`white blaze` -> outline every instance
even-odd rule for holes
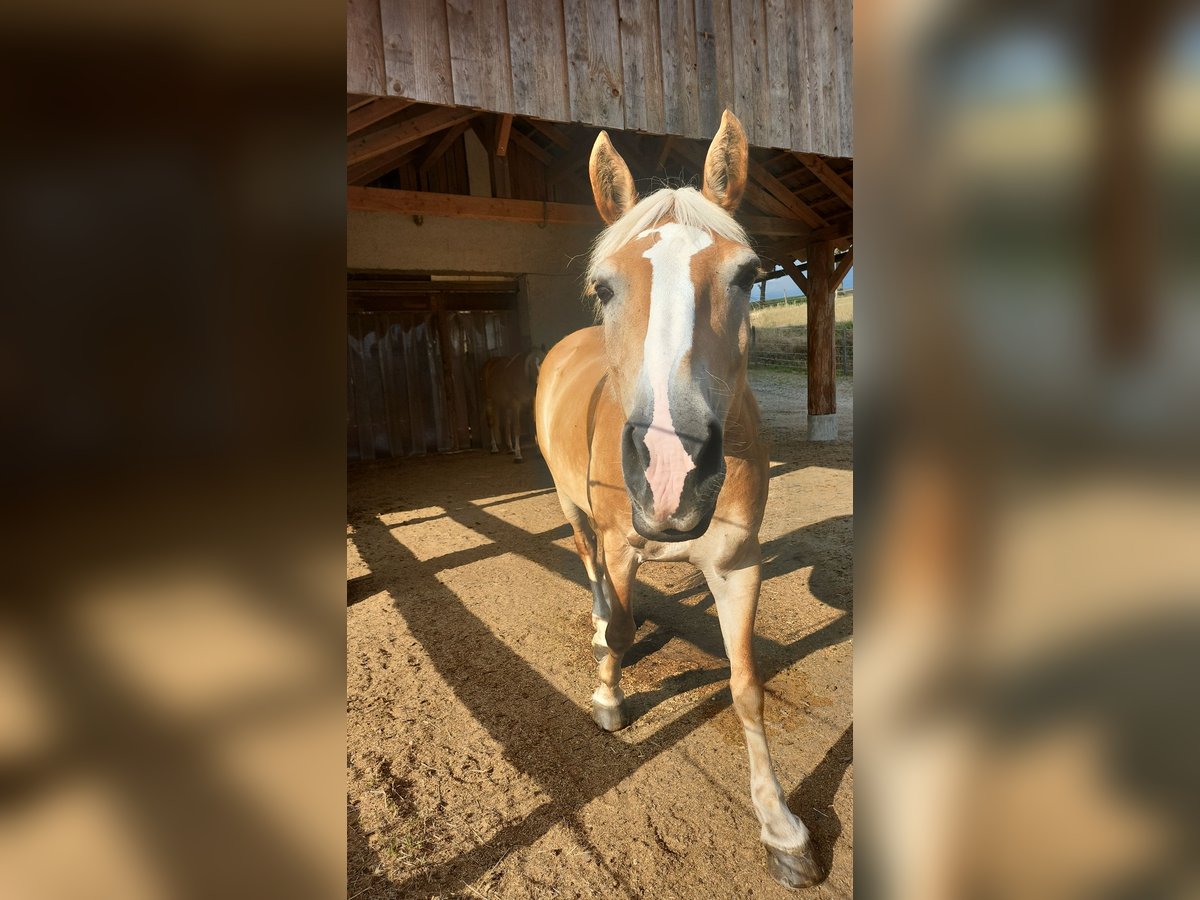
[[[645,438],[650,460],[645,474],[654,498],[654,516],[661,521],[675,513],[678,508],[686,475],[695,466],[674,428],[669,406],[669,383],[692,344],[695,321],[695,290],[691,275],[690,258],[712,244],[713,238],[703,229],[671,223],[639,233],[639,239],[656,233],[660,238],[642,255],[650,260],[652,268],[649,322],[644,345],[644,371],[653,394],[653,417]]]

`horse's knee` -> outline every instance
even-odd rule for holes
[[[611,652],[619,658],[631,647],[634,641],[635,631],[627,616],[615,615],[607,624],[604,635],[605,643]]]
[[[755,674],[739,673],[731,677],[730,686],[734,708],[736,713],[743,722],[760,722],[763,714],[763,702],[764,692],[760,681]]]

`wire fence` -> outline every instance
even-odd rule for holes
[[[779,337],[770,333],[776,329],[757,329],[755,345],[751,352],[749,362],[750,366],[802,372],[807,372],[807,337],[802,334]],[[835,332],[834,352],[836,374],[846,376],[853,376],[853,328],[838,328]]]

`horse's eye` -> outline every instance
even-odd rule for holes
[[[611,300],[613,296],[613,292],[611,286],[604,282],[599,282],[594,285],[593,290],[596,296],[601,303],[606,303]]]
[[[741,266],[736,273],[733,280],[733,285],[738,289],[742,291],[750,291],[760,274],[759,262],[755,261]]]

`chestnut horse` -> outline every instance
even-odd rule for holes
[[[490,452],[497,453],[500,434],[500,415],[504,416],[505,442],[509,453],[514,453],[514,462],[523,462],[520,443],[520,421],[522,409],[530,404],[533,399],[543,355],[536,350],[512,356],[494,357],[485,362],[482,373],[486,412],[491,438]]]
[[[593,646],[601,681],[591,699],[592,716],[602,729],[615,732],[630,721],[620,683],[622,658],[635,639],[630,591],[639,565],[646,561],[687,560],[701,570],[714,597],[730,666],[733,703],[742,724],[749,757],[751,794],[772,876],[789,887],[805,887],[820,880],[806,827],[788,808],[772,765],[763,724],[763,689],[752,652],[753,627],[761,580],[759,531],[767,498],[769,460],[756,402],[747,382],[750,289],[759,274],[759,260],[733,216],[746,184],[749,148],[740,122],[727,110],[706,157],[703,188],[662,189],[639,201],[627,166],[603,131],[592,149],[589,172],[596,204],[608,227],[594,245],[588,273],[588,292],[596,304],[601,324],[575,332],[552,348],[544,362],[535,400],[536,435],[593,591]]]

